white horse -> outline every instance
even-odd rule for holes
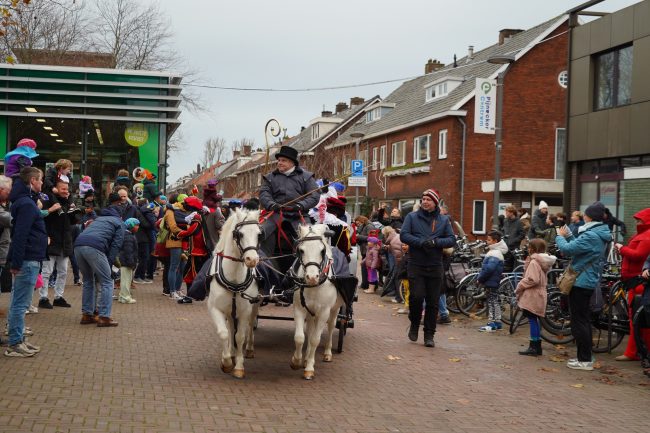
[[[209,274],[212,278],[208,300],[208,310],[216,326],[218,336],[222,346],[221,369],[226,373],[231,373],[238,378],[244,378],[244,347],[248,358],[253,356],[253,327],[257,310],[258,286],[251,272],[259,262],[258,250],[261,231],[259,221],[259,211],[248,211],[237,209],[227,220],[221,230],[220,238],[214,253],[215,258],[210,268]],[[232,337],[236,322],[236,333]],[[236,340],[236,351],[233,346]]]
[[[308,380],[314,379],[314,372],[315,354],[326,322],[331,322],[330,327],[334,327],[335,315],[333,322],[331,312],[337,302],[337,291],[334,285],[329,279],[333,259],[329,240],[325,237],[326,225],[319,224],[312,226],[301,226],[299,230],[299,236],[296,246],[296,251],[298,262],[294,276],[299,288],[295,291],[293,303],[294,309],[295,332],[294,339],[296,347],[290,363],[292,369],[300,369],[304,366],[303,377]],[[327,338],[323,361],[328,362],[332,360],[332,340]],[[304,362],[302,350],[305,339],[305,323],[307,331],[307,347]]]

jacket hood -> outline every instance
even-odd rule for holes
[[[20,178],[16,178],[13,183],[11,191],[8,199],[12,202],[16,201],[19,198],[24,196],[34,199],[36,195]]]
[[[491,250],[496,250],[500,252],[505,255],[508,251],[508,248],[506,244],[503,240],[498,241],[500,242],[487,246]]]
[[[557,260],[557,257],[546,253],[540,253],[531,255],[531,260],[536,260],[544,272],[548,272]]]
[[[638,221],[637,226],[637,233],[642,233],[650,229],[650,208],[647,208],[640,211],[632,216]]]
[[[582,233],[588,232],[592,232],[598,236],[602,241],[606,243],[611,241],[612,237],[611,232],[607,224],[599,222],[586,223],[582,228],[587,227]],[[590,226],[588,225],[593,223],[597,225]]]
[[[111,205],[103,209],[102,210],[100,214],[102,216],[111,216],[116,217],[121,219],[122,216],[117,207]]]

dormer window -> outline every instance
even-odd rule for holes
[[[366,123],[370,123],[378,120],[387,114],[395,107],[395,103],[382,102],[378,104],[373,106],[366,109]]]
[[[319,138],[320,134],[319,128],[319,124],[317,123],[313,125],[312,125],[311,129],[312,135],[312,140],[315,140]]]
[[[378,107],[371,110],[366,113],[366,123],[369,123],[377,120],[381,118],[381,109],[382,108]]]
[[[454,77],[443,77],[425,86],[425,94],[426,102],[428,102],[439,99],[445,97],[459,85],[463,82],[462,78]]]

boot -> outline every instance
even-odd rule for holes
[[[431,348],[435,347],[434,339],[434,335],[433,333],[425,332],[424,339],[424,345],[427,347],[431,347]]]
[[[536,356],[541,355],[541,341],[532,341],[532,339],[529,343],[529,347],[524,351],[521,351],[517,352],[521,355],[530,356]],[[538,354],[537,344],[539,344],[539,352]]]
[[[105,317],[99,316],[97,324],[98,327],[114,327],[118,326],[118,322],[114,320],[109,317]]]
[[[94,315],[82,314],[82,317],[80,321],[80,324],[84,325],[89,324],[97,324],[98,322],[98,315]]]
[[[538,340],[534,342],[535,344],[535,348],[537,352],[537,355],[540,356],[542,355],[542,341],[540,340]]]
[[[411,323],[410,328],[408,333],[408,337],[411,341],[415,342],[418,340],[419,324],[415,324]]]

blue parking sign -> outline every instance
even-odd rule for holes
[[[351,163],[351,172],[352,176],[356,177],[360,177],[363,176],[363,160],[352,160]]]

